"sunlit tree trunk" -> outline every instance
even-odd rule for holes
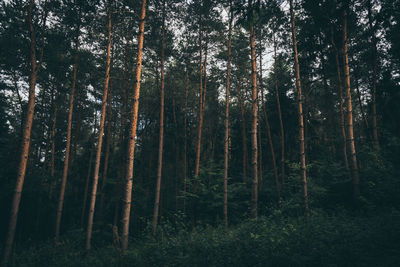
[[[258,158],[257,153],[258,155],[257,146],[257,137],[258,115],[258,107],[257,103],[258,99],[257,80],[256,56],[255,53],[255,41],[254,26],[252,23],[250,26],[250,43],[251,53],[252,75],[252,120],[251,135],[252,153],[252,157],[251,162],[253,175],[252,190],[252,217],[257,219],[258,213],[258,168],[257,164]]]
[[[347,127],[348,133],[347,137],[350,150],[351,154],[351,166],[353,185],[353,190],[354,196],[356,199],[360,195],[359,180],[359,176],[358,169],[356,152],[354,136],[353,127],[353,116],[351,96],[350,79],[349,63],[348,56],[347,31],[347,12],[345,8],[343,11],[343,56],[344,66],[345,86],[347,102]]]
[[[124,195],[122,211],[123,211],[121,223],[122,223],[121,246],[121,254],[124,254],[128,246],[129,227],[132,192],[133,170],[135,142],[136,133],[138,118],[138,113],[140,90],[141,80],[142,60],[143,50],[144,30],[146,7],[146,0],[142,0],[138,40],[138,49],[136,65],[135,81],[135,85],[133,93],[133,101],[131,115],[131,123],[129,135],[129,142],[128,147],[126,173],[125,195]]]
[[[69,167],[69,162],[71,142],[72,119],[73,113],[76,82],[78,59],[79,43],[79,39],[80,27],[78,24],[77,29],[75,45],[75,51],[73,69],[73,73],[71,90],[69,102],[68,124],[67,127],[67,140],[65,154],[63,172],[59,197],[58,204],[56,221],[55,234],[55,240],[57,244],[59,240],[60,229],[64,200]]]
[[[295,65],[296,80],[298,109],[299,135],[300,164],[303,190],[303,197],[305,208],[305,213],[307,219],[309,216],[308,193],[307,188],[306,159],[305,151],[304,128],[303,114],[302,97],[302,91],[300,75],[297,46],[295,25],[294,16],[293,4],[293,0],[290,0],[290,8],[291,24],[293,52],[294,53]]]
[[[162,178],[162,167],[163,157],[164,135],[164,104],[165,86],[164,73],[165,57],[164,53],[165,39],[165,15],[166,17],[165,10],[165,0],[163,0],[163,7],[162,30],[161,43],[161,79],[160,102],[160,114],[159,137],[158,159],[157,176],[157,181],[156,185],[155,198],[153,218],[153,224],[152,222],[153,230],[153,235],[156,232],[158,219],[160,202],[160,194]]]
[[[107,101],[110,77],[111,59],[111,7],[109,7],[108,16],[108,37],[107,56],[107,60],[105,84],[102,100],[101,116],[98,134],[98,138],[96,156],[95,161],[91,195],[89,209],[87,229],[86,236],[86,251],[88,252],[91,247],[91,238],[92,234],[93,222],[95,207],[97,191],[99,172],[101,156],[103,137],[106,112]]]
[[[42,46],[40,51],[39,62],[37,62],[36,51],[36,34],[33,22],[32,13],[35,5],[34,0],[31,0],[29,4],[28,15],[27,20],[29,24],[30,42],[30,65],[31,69],[29,79],[29,92],[27,109],[24,127],[23,128],[23,135],[21,145],[20,160],[19,162],[17,176],[10,213],[10,216],[8,230],[4,246],[4,251],[2,259],[2,265],[6,266],[10,256],[13,244],[17,222],[19,207],[26,171],[31,140],[31,134],[33,121],[35,101],[35,92],[37,77],[43,58],[44,41],[42,42]],[[44,17],[42,31],[44,35],[44,29],[46,21],[46,16]]]
[[[223,187],[224,195],[224,207],[223,211],[224,217],[224,223],[225,227],[228,227],[228,179],[229,157],[229,115],[230,93],[230,87],[231,65],[231,48],[232,26],[232,19],[233,15],[232,6],[232,2],[230,2],[230,18],[229,22],[228,43],[228,50],[227,73],[226,90],[225,103],[226,101],[225,108],[225,127],[224,150],[224,183]]]

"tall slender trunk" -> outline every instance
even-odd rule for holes
[[[353,188],[354,198],[356,199],[360,194],[359,179],[359,175],[358,171],[356,151],[354,138],[353,125],[352,103],[351,99],[350,76],[348,55],[347,32],[347,12],[345,8],[343,11],[343,54],[344,68],[345,84],[347,103],[347,128],[348,132],[347,139],[349,144],[351,155],[351,160],[352,166],[351,170],[352,172]]]
[[[372,10],[372,4],[371,0],[369,0],[367,4],[368,8],[368,17],[370,32],[371,37],[372,35],[372,39],[373,61],[373,66],[372,95],[372,122],[373,134],[374,144],[376,148],[379,148],[378,130],[377,123],[377,117],[376,96],[377,74],[377,60],[378,62],[377,55],[377,40],[375,30],[373,25]]]
[[[75,51],[73,69],[73,73],[71,90],[69,102],[68,124],[67,129],[67,139],[65,157],[64,161],[63,174],[61,183],[61,187],[59,196],[56,221],[55,234],[55,240],[57,244],[59,240],[60,231],[60,227],[62,215],[64,200],[69,167],[69,162],[71,141],[72,119],[73,113],[75,92],[76,84],[77,68],[78,62],[79,40],[80,27],[78,24],[77,29],[75,44]]]
[[[281,109],[280,102],[280,96],[278,83],[277,62],[277,45],[275,37],[275,31],[273,36],[274,48],[274,81],[276,98],[277,104],[278,114],[280,125],[280,129],[281,151],[281,183],[283,189],[285,182],[285,138],[283,122]]]
[[[223,185],[224,197],[224,206],[223,210],[224,218],[224,223],[225,227],[228,227],[228,179],[229,157],[229,115],[230,93],[230,87],[231,65],[231,49],[232,27],[233,14],[232,7],[232,1],[230,1],[230,18],[229,22],[228,43],[228,50],[227,73],[226,90],[225,103],[226,101],[225,110],[225,128],[224,151],[224,181]]]
[[[253,218],[257,219],[258,213],[258,207],[257,209],[258,201],[258,169],[257,162],[258,158],[257,153],[258,155],[257,146],[257,136],[258,114],[258,107],[257,103],[258,99],[257,80],[256,55],[255,57],[255,39],[254,26],[252,23],[250,26],[250,43],[251,53],[252,75],[252,125],[251,132],[252,154],[252,160],[251,162],[253,174],[252,191],[252,214]]]
[[[273,143],[270,126],[268,117],[265,103],[264,98],[263,82],[262,69],[262,54],[260,50],[259,61],[260,59],[260,72],[259,79],[262,105],[263,113],[265,119],[268,141],[271,155],[271,159],[273,167],[275,182],[275,186],[277,191],[278,203],[280,200],[280,188],[278,170],[276,162],[276,158]]]
[[[242,147],[242,176],[243,182],[246,182],[247,176],[248,157],[247,144],[246,128],[245,113],[244,102],[243,97],[241,91],[241,77],[239,73],[238,82],[238,86],[237,91],[240,109],[241,115],[241,127]]]
[[[342,84],[340,67],[339,58],[339,53],[334,40],[334,36],[333,25],[331,27],[331,42],[335,52],[336,71],[339,95],[339,99],[341,120],[340,126],[341,128],[341,132],[343,139],[343,160],[345,164],[346,169],[350,178],[350,170],[348,162],[347,149],[346,131],[345,126],[345,120],[343,102],[343,89]]]
[[[165,57],[164,53],[165,31],[165,19],[166,13],[165,8],[165,0],[163,2],[163,12],[162,25],[161,48],[161,79],[160,102],[160,114],[159,137],[158,159],[157,176],[157,181],[155,194],[155,198],[153,218],[153,224],[152,222],[153,230],[153,234],[155,234],[157,227],[158,217],[160,202],[160,194],[162,178],[162,166],[163,156],[164,134],[164,100],[165,90],[164,71]]]
[[[132,192],[133,171],[134,159],[134,155],[135,141],[138,118],[138,113],[140,90],[141,81],[142,59],[143,50],[144,30],[145,19],[146,5],[146,0],[142,0],[138,40],[138,49],[136,65],[135,83],[135,87],[133,93],[133,101],[131,117],[131,124],[129,136],[129,140],[127,157],[126,176],[125,194],[123,202],[122,228],[121,243],[121,254],[124,254],[128,246],[129,226]]]
[[[102,182],[100,192],[100,200],[99,215],[100,219],[103,219],[105,190],[107,183],[108,170],[109,166],[110,150],[111,144],[113,139],[111,130],[112,118],[112,87],[111,76],[110,78],[109,93],[108,97],[107,112],[107,131],[106,136],[107,134],[106,142],[104,158],[103,172],[102,175]]]
[[[189,84],[189,77],[188,70],[186,70],[185,89],[185,94],[184,113],[184,117],[183,134],[184,138],[183,159],[183,191],[184,195],[183,202],[183,212],[185,215],[186,211],[186,201],[187,181],[187,114],[188,104]]]
[[[303,110],[302,103],[302,91],[300,75],[297,46],[295,25],[294,16],[293,4],[293,0],[290,0],[290,7],[291,25],[293,48],[294,57],[295,61],[296,83],[297,91],[298,113],[299,131],[299,145],[301,174],[303,187],[303,195],[305,211],[305,215],[308,220],[309,214],[308,195],[307,186],[306,163],[305,147],[304,132]]]
[[[128,62],[130,38],[128,36],[125,48],[124,69],[123,76],[122,97],[121,95],[122,100],[121,111],[121,118],[119,136],[119,155],[120,159],[118,171],[118,181],[116,185],[116,193],[118,198],[115,202],[114,209],[114,214],[113,225],[117,228],[118,216],[119,216],[121,192],[122,188],[121,187],[121,183],[125,175],[124,171],[126,167],[125,165],[126,161],[125,139],[124,139],[126,126],[127,108],[127,92],[128,78],[127,80],[128,72]]]
[[[91,241],[93,222],[95,207],[98,181],[100,164],[102,147],[104,128],[106,114],[106,110],[108,93],[110,76],[111,62],[111,7],[109,7],[108,14],[108,36],[107,57],[106,62],[107,60],[106,70],[105,85],[102,99],[102,103],[100,123],[99,127],[97,148],[95,162],[94,173],[92,185],[92,190],[91,194],[88,218],[87,230],[86,237],[86,251],[88,252],[91,247]]]
[[[202,52],[203,48],[202,41],[202,23],[201,16],[200,14],[199,29],[199,74],[200,78],[199,93],[199,98],[198,119],[197,137],[196,146],[196,150],[195,171],[194,175],[196,179],[197,179],[199,172],[200,159],[201,149],[201,137],[202,133],[203,115],[203,77]],[[196,189],[196,181],[194,184],[193,190],[195,193]]]
[[[31,70],[29,80],[29,92],[27,109],[24,128],[23,126],[23,135],[21,145],[21,149],[20,160],[18,168],[17,176],[10,213],[8,232],[4,246],[4,251],[2,259],[2,265],[6,266],[10,256],[13,244],[15,233],[18,216],[19,207],[23,186],[29,154],[29,150],[31,141],[31,133],[34,113],[35,97],[35,92],[37,77],[41,64],[43,56],[43,51],[44,47],[42,43],[39,59],[39,63],[37,63],[36,50],[36,34],[34,29],[32,16],[34,5],[34,0],[31,0],[29,6],[28,13],[28,17],[30,37],[30,60]],[[43,34],[44,32],[45,22],[44,18],[43,25]]]

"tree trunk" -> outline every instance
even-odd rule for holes
[[[279,121],[280,123],[280,129],[281,149],[281,183],[283,189],[285,182],[285,138],[283,122],[281,109],[280,102],[280,96],[278,83],[277,64],[277,46],[275,38],[275,32],[273,36],[274,48],[274,77],[275,89],[277,105]]]
[[[230,2],[230,18],[229,22],[228,43],[228,50],[227,73],[227,78],[226,91],[225,102],[226,100],[225,109],[225,128],[224,151],[224,183],[223,187],[224,195],[224,206],[223,210],[224,218],[224,223],[225,227],[228,227],[228,178],[229,156],[229,115],[230,93],[230,87],[231,65],[231,48],[232,26],[233,15],[232,6],[232,2]]]
[[[100,219],[103,219],[104,211],[104,202],[105,190],[107,182],[108,171],[109,165],[110,149],[112,141],[111,122],[112,124],[112,89],[111,76],[110,78],[109,93],[108,97],[107,112],[107,132],[106,134],[107,136],[105,149],[104,162],[102,178],[102,182],[100,192],[100,200],[99,215]]]
[[[76,84],[77,68],[78,60],[79,42],[79,38],[80,28],[78,24],[77,29],[75,45],[75,51],[73,69],[73,73],[72,84],[69,102],[68,124],[67,129],[67,139],[65,156],[64,163],[63,173],[59,198],[58,203],[55,234],[55,240],[57,244],[59,241],[60,227],[62,215],[66,185],[67,181],[69,165],[70,150],[71,142],[72,119],[73,113],[75,92]]]
[[[199,172],[201,146],[202,127],[203,121],[203,73],[202,56],[202,48],[203,50],[202,41],[202,25],[201,16],[200,14],[199,31],[199,73],[200,77],[199,94],[199,107],[197,135],[196,148],[195,172],[195,175],[194,173],[195,179],[197,179]],[[196,181],[194,183],[193,192],[196,192]]]
[[[337,79],[339,95],[340,110],[341,120],[340,126],[341,128],[341,132],[343,139],[343,160],[345,164],[346,169],[349,175],[349,177],[351,176],[348,162],[347,149],[346,131],[345,126],[345,120],[343,102],[343,92],[341,76],[339,58],[339,53],[334,40],[334,36],[333,25],[331,27],[331,42],[334,49],[335,54],[336,68]]]
[[[161,48],[161,80],[160,103],[160,114],[159,137],[158,159],[157,176],[157,182],[156,187],[154,208],[153,219],[153,224],[152,222],[153,230],[153,234],[155,234],[157,227],[158,218],[160,202],[160,194],[162,178],[162,167],[163,157],[164,135],[164,100],[165,90],[164,71],[165,57],[164,53],[165,31],[165,0],[163,2],[163,12],[162,25]]]
[[[302,179],[303,189],[303,196],[305,208],[305,215],[308,220],[309,214],[308,197],[307,184],[306,165],[304,131],[303,111],[302,102],[302,92],[300,75],[297,46],[294,16],[293,5],[293,0],[290,0],[290,11],[291,21],[292,41],[295,63],[296,81],[297,93],[298,111],[299,133],[299,142],[301,175]]]
[[[138,49],[136,65],[135,83],[135,87],[133,93],[133,101],[131,117],[131,124],[129,136],[129,140],[127,158],[126,177],[125,194],[123,202],[122,228],[121,243],[121,254],[124,254],[128,246],[129,226],[132,192],[133,171],[134,159],[134,155],[135,141],[138,118],[138,113],[140,90],[140,85],[142,65],[143,44],[144,36],[145,13],[146,11],[146,0],[142,0],[138,40]]]
[[[272,162],[275,180],[275,185],[277,192],[278,202],[279,204],[280,198],[280,188],[278,170],[276,163],[276,159],[275,154],[272,138],[270,126],[268,117],[266,107],[264,100],[263,80],[262,75],[262,54],[260,50],[259,61],[260,59],[260,72],[259,79],[262,104],[263,113],[266,124],[267,135],[268,139],[271,156],[271,160]]]
[[[255,41],[254,26],[253,23],[250,27],[250,43],[251,53],[252,75],[252,126],[251,130],[252,152],[252,164],[251,162],[253,174],[252,195],[252,214],[253,218],[257,219],[258,213],[257,202],[258,204],[258,172],[257,159],[258,161],[257,152],[257,136],[258,114],[258,108],[257,101],[258,97],[257,82],[257,70],[256,66],[255,45]]]
[[[121,111],[121,118],[119,136],[119,149],[120,149],[119,153],[120,159],[118,171],[118,181],[116,185],[116,193],[118,198],[119,199],[115,201],[114,212],[113,226],[117,227],[118,218],[119,216],[121,192],[122,188],[121,183],[125,175],[124,171],[126,167],[125,165],[126,159],[125,141],[124,139],[126,127],[127,105],[127,90],[128,78],[127,80],[128,72],[128,64],[129,48],[130,38],[128,35],[127,42],[125,48],[124,69],[123,76],[122,97],[121,95],[122,100]]]
[[[242,176],[244,184],[246,182],[247,174],[248,158],[247,143],[246,128],[245,113],[244,102],[243,97],[241,93],[241,77],[239,73],[238,82],[238,86],[237,91],[239,103],[241,114],[241,127],[242,147]]]
[[[356,151],[354,138],[353,125],[352,103],[351,98],[350,78],[349,65],[348,55],[347,32],[347,12],[344,8],[343,13],[343,54],[344,68],[345,84],[347,103],[347,128],[348,132],[347,139],[349,144],[351,155],[351,160],[352,166],[351,170],[352,172],[353,188],[354,198],[356,199],[360,195],[359,180],[359,175],[358,171]]]
[[[86,238],[86,251],[88,252],[91,247],[91,241],[93,222],[95,208],[98,180],[100,164],[103,138],[104,128],[106,113],[107,100],[110,76],[111,60],[111,7],[109,7],[108,14],[108,36],[107,57],[106,76],[105,81],[105,85],[102,100],[101,116],[98,135],[98,140],[96,156],[95,161],[94,173],[92,187],[91,199],[89,209],[87,229]]]
[[[34,6],[34,0],[31,0],[29,6],[28,13],[28,17],[30,36],[30,56],[31,70],[29,80],[29,92],[27,109],[24,128],[23,129],[23,135],[21,147],[20,162],[19,162],[17,178],[12,201],[7,237],[4,246],[4,251],[2,261],[2,265],[6,266],[10,256],[13,244],[18,215],[19,207],[27,165],[31,140],[31,132],[34,113],[35,97],[35,92],[37,75],[40,68],[43,54],[43,47],[42,45],[39,63],[36,62],[36,36],[33,24],[32,14]]]

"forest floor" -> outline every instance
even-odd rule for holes
[[[156,238],[149,234],[130,240],[130,247],[125,256],[120,258],[118,249],[113,245],[111,232],[99,231],[94,233],[93,248],[90,254],[85,256],[84,249],[84,234],[82,230],[66,233],[59,245],[55,246],[52,240],[24,248],[19,248],[20,253],[14,256],[12,266],[157,266],[399,266],[400,258],[400,211],[393,208],[383,211],[355,216],[345,213],[330,215],[321,212],[313,214],[307,223],[302,217],[284,217],[281,213],[261,218],[257,221],[249,220],[228,228],[207,226],[198,227],[194,230],[175,229],[167,223],[162,226]]]

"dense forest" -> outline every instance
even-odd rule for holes
[[[399,266],[400,255],[400,0],[1,0],[0,9],[0,231],[1,266]]]

